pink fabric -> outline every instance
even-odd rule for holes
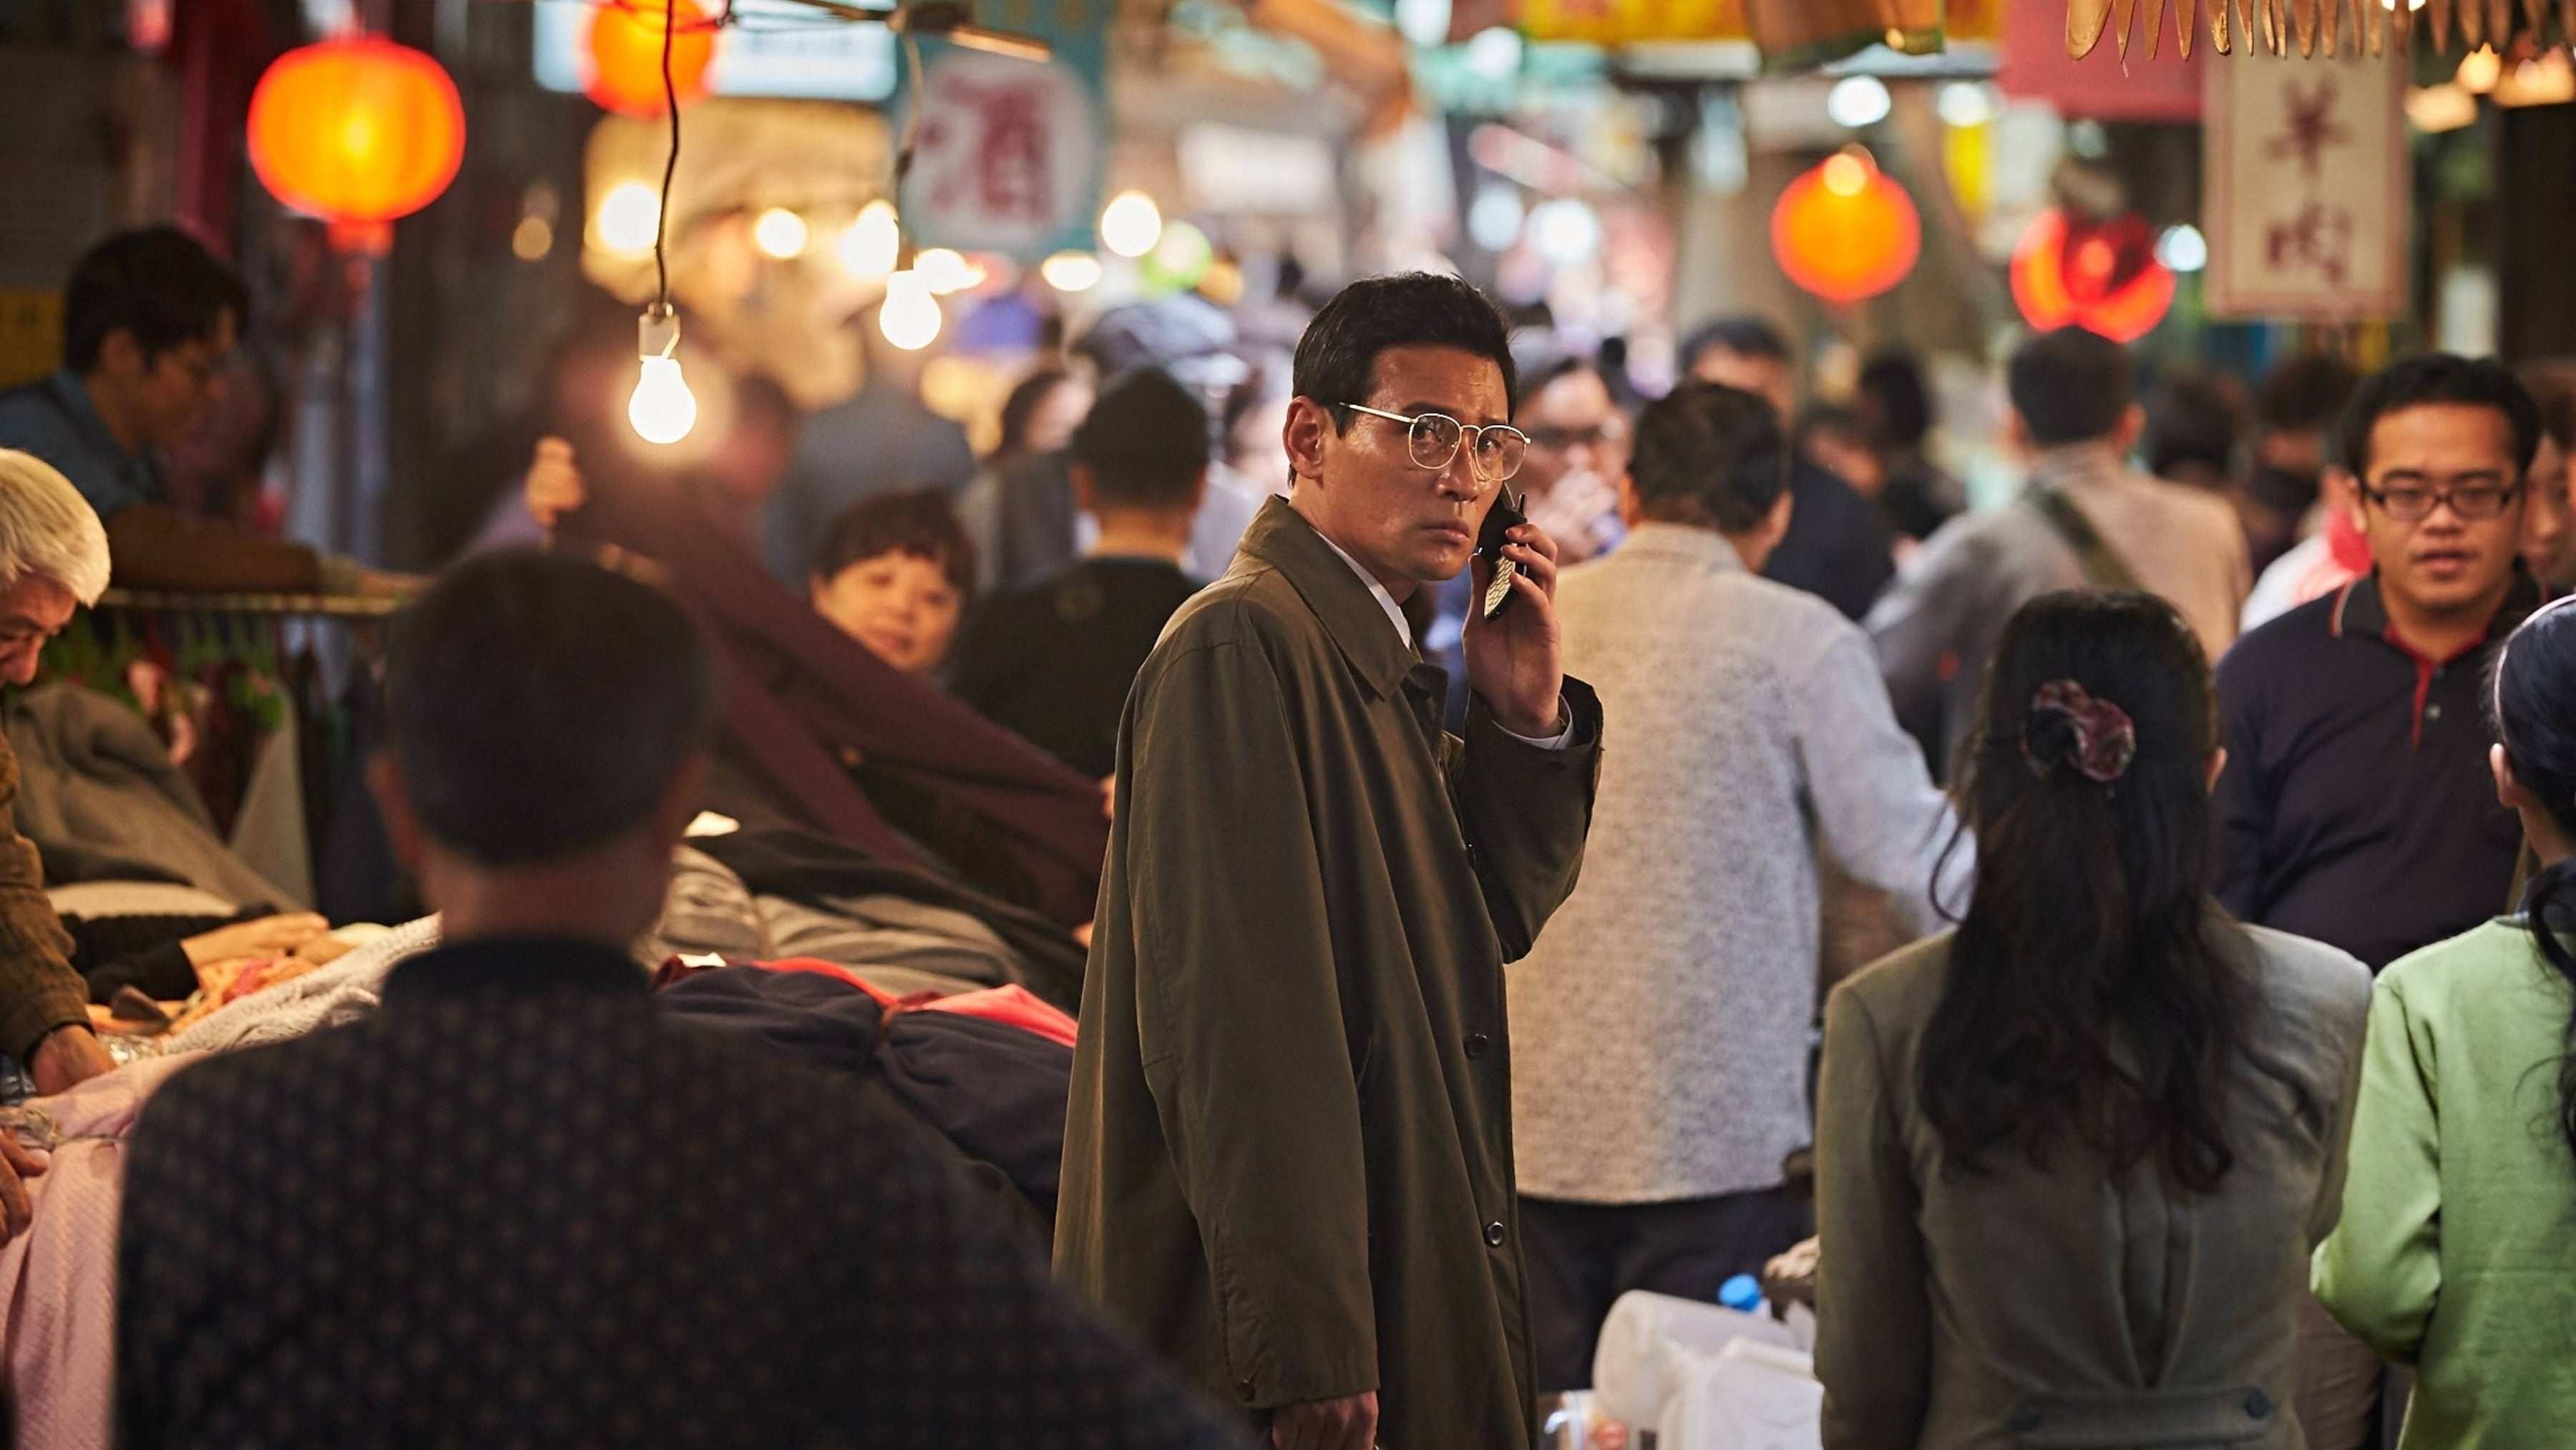
[[[863,993],[879,1003],[889,1017],[908,1011],[940,1011],[1005,1023],[1069,1048],[1076,1045],[1077,1020],[1016,984],[939,997],[924,992],[899,997],[849,967],[813,958],[791,958],[728,964],[752,966],[766,971],[804,973],[829,977]],[[676,956],[664,964],[654,979],[656,991],[713,966],[689,966]]]
[[[134,1063],[51,1098],[34,1100],[51,1116],[61,1136],[45,1172],[26,1181],[34,1211],[30,1229],[0,1249],[0,1326],[5,1326],[6,1382],[16,1405],[18,1445],[29,1450],[103,1450],[110,1444],[114,1366],[116,1242],[125,1138],[144,1102],[163,1080],[201,1054],[182,1054]]]
[[[1076,1020],[1015,984],[975,992],[955,995],[920,1004],[919,1010],[946,1012],[981,1018],[1015,1026],[1069,1048],[1076,1046]]]
[[[862,991],[885,1007],[889,1016],[912,1010],[941,1011],[1006,1023],[1070,1048],[1076,1044],[1076,1020],[1016,984],[936,998],[920,994],[900,998],[846,967],[816,959],[800,958],[752,963],[766,970],[809,973],[831,977]]]

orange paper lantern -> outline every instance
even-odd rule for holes
[[[670,79],[683,106],[706,95],[708,71],[716,46],[716,29],[694,0],[671,0],[666,11],[665,0],[607,0],[595,9],[588,37],[593,72],[585,93],[603,108],[634,116],[658,116],[667,109],[662,67],[666,13],[670,26]]]
[[[2041,214],[2024,234],[2011,263],[2011,284],[2016,303],[2029,325],[2044,332],[2076,325],[2123,345],[2146,335],[2165,317],[2175,299],[2176,278],[2155,256],[2155,231],[2142,219],[2132,214],[2097,222],[2051,209]]]
[[[1920,255],[1921,231],[1918,212],[1903,188],[1884,176],[1862,152],[1844,151],[1793,181],[1783,192],[1772,215],[1771,235],[1774,254],[1784,273],[1799,287],[1830,302],[1850,303],[1883,293],[1907,277]]]
[[[356,37],[290,50],[267,69],[255,88],[248,114],[248,152],[261,183],[283,204],[332,222],[334,238],[347,247],[381,253],[390,242],[390,223],[427,205],[447,188],[461,164],[465,130],[460,95],[446,72],[430,56],[381,38]]]

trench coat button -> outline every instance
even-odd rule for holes
[[[1470,1059],[1478,1059],[1484,1056],[1490,1046],[1490,1037],[1481,1031],[1469,1035],[1465,1041],[1465,1054]]]
[[[1256,1396],[1255,1382],[1250,1378],[1239,1380],[1236,1387],[1241,1397],[1248,1402]]]
[[[2264,1390],[2257,1388],[2249,1393],[2245,1402],[2245,1410],[2249,1417],[2259,1420],[2269,1418],[2274,1408],[2274,1404]]]
[[[1487,1224],[1484,1231],[1486,1243],[1493,1247],[1499,1248],[1504,1244],[1506,1237],[1505,1227],[1499,1220]]]
[[[2042,1416],[2035,1406],[2025,1404],[2015,1407],[2007,1420],[2007,1428],[2014,1433],[2025,1434],[2038,1430],[2042,1423]]]

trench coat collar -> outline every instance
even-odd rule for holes
[[[1297,591],[1356,672],[1379,698],[1388,698],[1420,661],[1387,617],[1373,593],[1340,554],[1285,499],[1275,497],[1266,502],[1247,531],[1240,547],[1242,555],[1277,570]]]

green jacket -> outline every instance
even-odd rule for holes
[[[2375,989],[2342,1221],[2314,1258],[2314,1290],[2337,1319],[2384,1357],[2416,1366],[2418,1374],[2402,1447],[2559,1447],[2576,1435],[2576,1162],[2558,1124],[2558,1082],[2571,1008],[2568,986],[2539,958],[2520,922],[2500,919],[2401,959],[2385,970]]]
[[[1420,663],[1356,572],[1284,501],[1272,501],[1249,530],[1232,570],[1178,613],[1137,680],[1121,731],[1113,825],[1075,1059],[1056,1242],[1057,1271],[1213,1393],[1255,1415],[1292,1403],[1378,1391],[1385,1450],[1513,1450],[1534,1441],[1533,1396],[1514,1193],[1503,972],[1574,886],[1590,817],[1601,710],[1587,686],[1565,682],[1575,735],[1562,751],[1516,741],[1476,707],[1463,742],[1440,730],[1443,673]]]

